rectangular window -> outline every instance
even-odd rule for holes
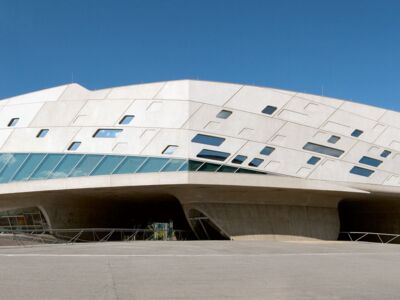
[[[242,164],[247,158],[247,156],[241,155],[237,155],[232,161],[232,163],[238,164]]]
[[[72,170],[81,159],[83,155],[72,154],[68,154],[62,159],[49,177],[50,178],[63,178],[68,176]]]
[[[171,155],[175,152],[178,147],[177,145],[168,145],[162,152],[162,154]]]
[[[221,110],[216,116],[218,118],[223,119],[227,119],[232,113],[232,111],[225,110]]]
[[[50,129],[41,129],[36,136],[38,138],[43,138],[48,134],[49,130]]]
[[[359,161],[360,163],[375,167],[377,167],[383,162],[380,160],[365,156],[363,156]]]
[[[264,160],[259,158],[253,158],[249,163],[248,165],[254,167],[258,167]]]
[[[223,166],[220,167],[217,172],[233,173],[237,171],[238,169],[239,168],[235,167],[223,165]]]
[[[340,137],[338,136],[333,135],[328,139],[328,143],[332,143],[333,144],[337,143],[340,139]]]
[[[163,168],[161,171],[162,172],[170,172],[177,171],[182,165],[185,161],[181,159],[171,159]]]
[[[137,170],[137,173],[141,173],[158,172],[165,166],[168,161],[168,158],[148,158],[144,164]]]
[[[197,155],[197,157],[214,160],[221,161],[225,161],[230,155],[230,153],[223,152],[205,149],[202,149]]]
[[[388,150],[384,150],[381,154],[380,156],[384,158],[388,157],[391,153],[392,152]]]
[[[93,137],[98,138],[115,138],[124,130],[122,129],[99,129],[94,133]]]
[[[265,107],[262,111],[262,113],[266,114],[271,115],[277,110],[277,107],[269,105]]]
[[[28,158],[25,160],[23,164],[18,171],[11,180],[12,181],[21,181],[28,180],[28,179],[32,173],[41,162],[45,156],[45,154],[30,154]]]
[[[362,176],[367,177],[371,176],[374,172],[375,171],[371,170],[355,166],[350,171],[351,174],[359,175]]]
[[[9,181],[11,177],[19,168],[25,160],[27,158],[28,154],[4,154],[6,159],[8,159],[7,163],[3,169],[2,170],[0,176],[0,182],[7,182]]]
[[[146,158],[144,157],[137,157],[131,156],[133,157],[127,157],[118,167],[113,173],[114,174],[122,174],[135,173],[138,168],[142,165]]]
[[[320,159],[319,157],[313,156],[307,161],[307,164],[313,165],[317,164]]]
[[[339,157],[345,152],[342,150],[333,148],[308,142],[303,148],[305,150],[306,150],[323,154],[335,157]]]
[[[130,124],[133,119],[134,119],[134,115],[126,115],[120,120],[119,124],[124,125]]]
[[[52,170],[56,167],[63,157],[65,155],[61,154],[48,154],[44,160],[40,165],[34,172],[30,178],[30,180],[45,179],[51,174]]]
[[[267,146],[263,148],[260,153],[261,154],[268,156],[275,150],[275,148]]]
[[[103,159],[91,173],[90,175],[108,175],[112,173],[117,167],[125,157],[126,156],[108,155]]]
[[[209,163],[205,163],[196,171],[198,171],[215,172],[220,166],[219,164]]]
[[[69,175],[69,177],[84,176],[88,176],[103,158],[103,156],[101,155],[85,155],[80,161],[78,164]]]
[[[351,133],[351,136],[356,137],[362,136],[360,135],[364,132],[362,130],[356,129]]]
[[[197,134],[191,141],[195,143],[205,144],[215,146],[220,146],[225,140],[225,138],[223,138],[212,136],[200,134]]]
[[[19,118],[12,118],[8,124],[8,127],[12,127],[16,126],[19,120]]]
[[[72,151],[74,151],[78,149],[81,144],[81,142],[75,141],[76,142],[72,142],[68,148],[67,150]]]

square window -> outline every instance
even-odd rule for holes
[[[332,143],[333,144],[337,143],[340,139],[340,137],[338,136],[333,135],[328,139],[328,143]]]
[[[170,155],[174,153],[178,147],[177,145],[168,145],[162,152],[162,154]]]
[[[12,118],[8,124],[8,127],[12,127],[16,126],[17,122],[18,124],[19,118]]]
[[[75,141],[71,143],[67,150],[72,151],[74,151],[78,149],[81,144],[81,142]]]
[[[47,134],[49,131],[49,129],[41,129],[38,133],[36,137],[39,138],[44,138]]]
[[[259,158],[253,158],[249,163],[248,165],[254,167],[258,167],[264,160]]]
[[[384,150],[381,154],[380,156],[384,158],[388,157],[391,153],[392,152],[388,150]]]
[[[351,133],[351,136],[356,137],[362,136],[360,135],[364,132],[362,130],[356,129]]]
[[[263,148],[260,153],[261,154],[268,156],[269,155],[275,150],[275,148],[267,146]]]
[[[127,125],[128,124],[134,119],[134,115],[126,115],[120,120],[119,124],[123,125]]]
[[[232,111],[225,110],[221,110],[216,116],[217,118],[226,119],[232,114]]]
[[[313,165],[317,164],[320,160],[320,157],[312,156],[307,162],[307,164]]]
[[[277,107],[268,105],[268,106],[265,107],[262,111],[262,113],[266,114],[271,115],[277,110]]]
[[[241,155],[237,155],[232,161],[232,163],[238,164],[242,164],[247,158],[247,156]]]

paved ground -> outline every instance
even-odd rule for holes
[[[400,245],[389,245],[343,242],[284,242],[194,241],[192,242],[143,242],[30,246],[26,247],[0,247],[0,299],[6,299],[320,299],[400,299]]]

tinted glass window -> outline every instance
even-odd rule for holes
[[[164,172],[170,172],[177,171],[182,165],[185,161],[180,159],[171,159],[163,168],[161,171]]]
[[[178,147],[179,146],[173,145],[168,145],[162,152],[162,154],[170,155],[174,153]]]
[[[85,156],[74,169],[69,176],[73,177],[78,176],[88,176],[97,165],[103,157],[102,155],[85,155]]]
[[[16,126],[19,120],[19,118],[12,118],[8,124],[8,127],[12,127]]]
[[[45,179],[50,175],[52,171],[64,156],[63,154],[48,154],[37,169],[34,172],[30,178],[30,180],[35,179]]]
[[[81,144],[81,142],[79,142],[75,141],[77,142],[72,142],[68,148],[69,151],[74,151],[78,149]]]
[[[264,160],[259,158],[253,158],[249,163],[248,165],[254,167],[258,167]]]
[[[392,152],[388,150],[384,150],[381,154],[380,156],[385,158],[389,156],[391,153]]]
[[[360,160],[359,162],[361,163],[375,167],[378,167],[382,162],[383,161],[379,160],[369,157],[365,156],[363,156]]]
[[[217,118],[226,119],[232,114],[232,111],[225,110],[221,110],[216,116]]]
[[[268,156],[269,155],[275,150],[275,148],[267,146],[263,148],[260,153],[261,154]]]
[[[247,156],[241,155],[237,155],[232,161],[232,163],[238,164],[242,164],[247,158]]]
[[[351,133],[351,136],[356,137],[362,136],[360,135],[364,132],[362,130],[356,129]]]
[[[214,172],[221,166],[218,164],[208,163],[204,163],[198,170],[199,171],[203,171]]]
[[[350,173],[357,175],[358,175],[362,176],[367,177],[371,176],[374,172],[375,171],[371,170],[355,166],[350,171]]]
[[[93,136],[93,137],[98,138],[115,138],[124,130],[122,129],[98,129]]]
[[[305,150],[306,150],[323,154],[335,157],[340,157],[344,152],[344,151],[339,149],[328,147],[325,146],[312,143],[308,143],[302,148]]]
[[[48,134],[49,130],[50,129],[41,129],[38,133],[36,137],[39,138],[43,138]]]
[[[307,161],[308,164],[313,165],[317,164],[320,159],[319,157],[313,156]]]
[[[106,156],[96,167],[91,173],[90,175],[110,175],[117,167],[125,157],[126,156],[119,156],[109,155],[111,156]]]
[[[22,164],[27,157],[29,155],[25,154],[10,154],[7,164],[3,169],[0,175],[0,182],[5,183],[3,182],[8,182],[10,179]]]
[[[237,167],[227,166],[224,165],[222,166],[218,169],[218,172],[223,172],[232,173],[236,172],[238,168]]]
[[[134,119],[134,115],[126,115],[120,120],[119,124],[124,125],[128,125],[126,124],[132,123],[130,122]]]
[[[122,174],[135,173],[135,172],[145,160],[145,158],[143,157],[127,157],[113,173],[114,174]]]
[[[14,181],[21,181],[28,180],[28,179],[33,172],[38,166],[45,156],[44,154],[30,154],[28,158],[25,160],[23,164],[18,171],[11,180]]]
[[[158,172],[165,166],[168,161],[168,159],[166,158],[149,158],[139,169],[137,172],[138,173],[154,172]]]
[[[333,135],[328,139],[328,142],[333,144],[337,143],[340,139],[340,137]]]
[[[192,140],[192,142],[197,143],[211,145],[216,146],[220,146],[225,140],[226,139],[214,136],[205,135],[201,134],[197,134]]]
[[[277,107],[268,105],[268,106],[265,107],[262,111],[262,113],[266,114],[271,115],[276,111]]]
[[[69,154],[64,156],[64,157],[52,173],[49,178],[62,178],[67,177],[83,156],[84,155]]]
[[[202,149],[197,155],[197,157],[209,159],[221,161],[225,161],[230,155],[229,153],[217,151],[205,149]]]

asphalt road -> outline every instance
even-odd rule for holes
[[[46,245],[18,247],[0,247],[0,299],[320,299],[400,299],[400,245],[386,245],[367,243],[341,242],[283,242],[265,241],[249,242],[227,241],[158,242],[105,243],[64,245]]]

